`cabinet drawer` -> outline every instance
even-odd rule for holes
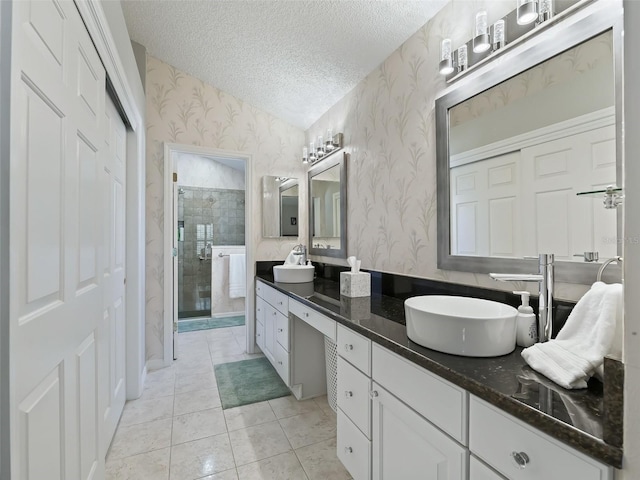
[[[511,480],[535,480],[544,478],[546,480],[561,480],[572,478],[583,480],[609,480],[613,478],[613,469],[581,453],[520,421],[472,395],[470,402],[470,448],[473,453]],[[524,464],[524,468],[518,467],[517,460]],[[519,455],[518,459],[513,455]]]
[[[289,334],[289,318],[282,313],[278,313],[276,321],[276,340],[286,351],[290,351]]]
[[[277,342],[274,351],[274,355],[275,359],[274,366],[276,370],[286,385],[288,386],[290,385],[289,374],[289,353],[279,344]]]
[[[371,404],[370,397],[371,383],[370,378],[366,376],[342,358],[338,356],[337,377],[338,375],[337,398],[338,406],[365,435],[369,440],[371,437]]]
[[[463,445],[467,445],[467,408],[468,396],[466,391],[454,385],[380,346],[374,344],[372,350],[372,378],[424,417],[447,433]]]
[[[337,344],[338,354],[344,358],[361,371],[370,376],[371,374],[371,341],[359,334],[341,325],[337,325]]]
[[[484,464],[484,463],[473,456],[470,456],[470,480],[505,480],[503,477]]]
[[[256,295],[261,298],[265,299],[265,289],[270,287],[266,286],[263,282],[257,281],[256,284]]]
[[[337,418],[337,456],[353,478],[355,480],[367,480],[371,478],[370,467],[371,443],[349,419],[340,409],[338,409]]]
[[[288,296],[270,287],[268,288],[266,300],[274,307],[279,311],[285,315],[288,315]]]
[[[265,331],[264,326],[262,323],[258,322],[256,324],[256,343],[263,352],[264,352],[265,348]]]
[[[289,304],[289,308],[292,313],[335,342],[336,340],[336,322],[308,307],[292,299]]]

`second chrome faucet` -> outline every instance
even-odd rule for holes
[[[539,274],[519,274],[497,273],[489,273],[490,277],[498,281],[508,281],[537,282],[539,286],[538,325],[538,342],[545,342],[550,339],[553,331],[553,305],[554,283],[554,254],[539,254],[538,258]]]

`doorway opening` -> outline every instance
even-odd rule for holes
[[[243,332],[242,338],[235,338],[242,351],[237,353],[237,344],[233,350],[235,354],[253,354],[253,329],[247,322],[250,306],[248,266],[251,260],[250,227],[247,223],[250,218],[250,157],[239,153],[185,145],[169,144],[165,147],[166,163],[170,170],[171,184],[168,188],[169,205],[165,205],[165,211],[169,210],[170,227],[168,234],[172,252],[169,282],[169,289],[165,286],[170,306],[167,325],[172,335],[167,339],[170,346],[167,363],[180,357],[178,335],[196,331],[236,327]]]

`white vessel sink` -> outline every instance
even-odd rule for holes
[[[312,265],[280,265],[273,267],[274,281],[282,283],[304,283],[313,281],[315,267]]]
[[[516,320],[517,310],[509,305],[482,299],[453,296],[428,295],[409,298],[405,302],[405,307],[407,334],[412,341],[430,349],[457,355],[475,357],[488,357],[504,355],[514,350],[516,339]]]

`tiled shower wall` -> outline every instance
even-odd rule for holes
[[[178,195],[178,222],[184,222],[184,239],[178,243],[178,318],[203,315],[208,317],[211,312],[211,252],[209,251],[207,260],[200,258],[206,245],[245,245],[245,190],[237,190],[215,189],[183,186],[179,187],[184,193]]]

